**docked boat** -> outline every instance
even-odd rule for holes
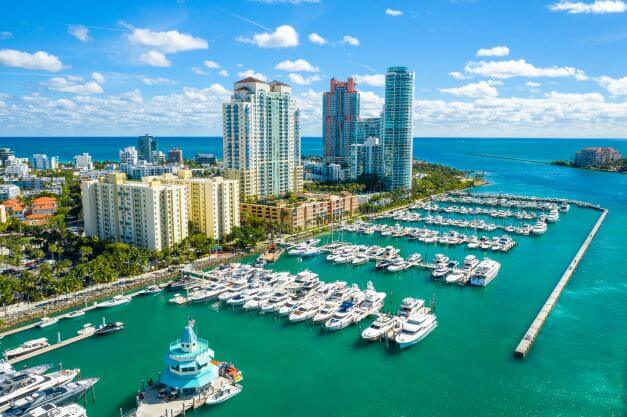
[[[86,323],[77,331],[77,335],[82,335],[93,332],[96,330],[94,326],[90,323]]]
[[[94,305],[98,308],[108,308],[123,305],[128,303],[132,300],[131,297],[123,295],[117,295],[112,298],[112,299],[97,303]]]
[[[543,221],[539,220],[531,229],[531,233],[535,235],[540,235],[544,234],[547,230],[548,228],[547,224]]]
[[[330,301],[325,302],[317,312],[311,320],[315,323],[319,323],[328,321],[338,309],[341,302],[333,300],[334,301],[328,300]]]
[[[81,406],[77,404],[72,404],[64,406],[58,406],[54,404],[47,404],[40,407],[35,408],[26,414],[22,415],[25,417],[87,417],[86,410]]]
[[[462,264],[462,268],[464,271],[471,272],[479,263],[479,261],[476,256],[472,255],[467,255],[464,259],[463,263]]]
[[[291,312],[288,318],[290,322],[299,322],[307,320],[313,318],[320,309],[320,302],[311,301],[305,303],[301,305]]]
[[[398,316],[402,319],[406,319],[410,316],[422,311],[424,310],[425,301],[421,299],[417,299],[409,297],[407,297],[402,300],[401,305],[398,312]]]
[[[170,303],[177,304],[185,304],[188,300],[189,299],[181,294],[177,293],[167,301]]]
[[[378,340],[382,338],[392,329],[399,324],[399,318],[388,314],[380,314],[375,321],[372,322],[369,327],[363,330],[361,334],[362,338],[369,341],[373,341]]]
[[[446,275],[446,276],[444,280],[445,283],[450,284],[459,283],[464,280],[467,276],[465,272],[457,270],[456,270]]]
[[[96,330],[94,334],[98,336],[105,335],[118,332],[124,329],[124,325],[123,322],[119,322],[105,323],[105,321],[103,317],[103,322]]]
[[[224,402],[238,394],[242,391],[242,386],[239,384],[230,385],[232,384],[225,384],[215,392],[208,397],[205,403],[207,405],[211,405],[220,403]]]
[[[431,275],[433,279],[438,279],[442,278],[448,274],[449,272],[449,268],[445,265],[447,264],[438,264],[438,267],[432,271]]]
[[[59,319],[57,318],[55,318],[43,317],[39,323],[38,322],[37,327],[42,328],[48,327],[58,323]]]
[[[283,291],[275,292],[270,299],[261,304],[260,309],[262,313],[272,312],[276,311],[287,302],[290,297],[288,292]]]
[[[558,209],[552,209],[546,217],[546,221],[550,223],[554,223],[558,221],[559,219],[559,213]]]
[[[344,302],[328,321],[325,322],[325,329],[332,331],[339,330],[349,326],[354,323],[354,306],[353,302],[347,301],[349,302]]]
[[[358,255],[354,257],[352,261],[352,265],[356,265],[355,266],[364,264],[368,262],[369,260],[369,258],[367,256],[363,255]]]
[[[559,210],[559,211],[563,213],[567,213],[570,209],[570,205],[568,203],[564,203],[560,205]]]
[[[139,295],[154,295],[159,293],[163,291],[163,289],[157,285],[152,285],[148,287],[139,292],[138,296]]]
[[[35,374],[25,374],[18,384],[9,391],[4,391],[0,397],[0,410],[7,410],[16,400],[36,391],[41,391],[73,381],[79,374],[79,369],[68,369],[58,371],[43,375]]]
[[[501,267],[501,264],[493,260],[486,258],[480,262],[473,272],[470,282],[473,285],[481,286],[485,286],[489,284],[498,274]]]
[[[82,310],[75,310],[65,315],[65,318],[70,319],[81,317],[85,315],[85,312]]]
[[[4,355],[5,359],[11,359],[20,356],[45,348],[50,345],[47,338],[39,338],[31,340],[25,342],[21,345],[15,348],[4,351]]]
[[[273,295],[273,291],[270,289],[267,289],[260,291],[253,297],[249,299],[242,305],[245,310],[250,310],[259,309],[263,303],[270,299]]]
[[[437,326],[437,321],[435,315],[428,313],[418,313],[408,317],[407,320],[402,323],[401,331],[396,335],[395,340],[401,349],[411,346],[421,341],[433,331]]]
[[[387,268],[387,271],[392,272],[399,272],[404,270],[408,268],[408,264],[405,261],[405,260],[399,257],[399,258],[394,259]]]
[[[386,259],[387,260],[381,260],[376,262],[375,267],[378,270],[386,269],[391,265],[391,261]]]

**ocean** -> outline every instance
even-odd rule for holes
[[[167,304],[170,294],[134,299],[130,304],[110,310],[88,312],[84,317],[6,337],[0,342],[4,350],[34,337],[70,337],[86,322],[123,320],[127,329],[114,335],[86,340],[28,361],[27,365],[48,362],[62,362],[64,367],[80,367],[84,376],[99,376],[95,402],[87,401],[89,417],[116,416],[132,407],[141,382],[161,370],[168,344],[179,336],[188,316],[195,318],[198,335],[208,340],[218,359],[232,361],[244,372],[244,392],[223,404],[194,411],[198,416],[288,416],[399,417],[422,416],[462,417],[543,416],[625,416],[625,400],[627,328],[627,278],[625,234],[627,227],[627,176],[623,175],[476,156],[472,152],[544,161],[565,159],[584,146],[607,145],[627,152],[626,141],[600,140],[494,139],[415,139],[414,155],[420,159],[483,172],[490,183],[477,191],[572,198],[599,204],[610,210],[607,218],[546,324],[526,360],[513,359],[514,348],[597,219],[599,212],[574,207],[540,237],[514,237],[520,242],[510,253],[491,255],[503,265],[499,276],[486,288],[447,286],[429,279],[425,272],[415,269],[395,274],[374,271],[371,264],[358,267],[331,265],[321,257],[302,262],[285,256],[273,268],[295,272],[307,268],[319,273],[323,280],[343,280],[364,285],[370,279],[378,290],[387,291],[386,308],[395,311],[403,297],[435,298],[439,327],[419,344],[403,351],[385,347],[383,343],[366,344],[359,341],[359,327],[345,328],[341,333],[327,334],[312,324],[291,324],[272,316],[259,316],[225,308],[215,312],[205,304],[179,307]],[[67,139],[37,139],[41,143],[16,146],[16,140],[0,140],[0,145],[19,149],[65,155],[88,151],[98,159],[115,157],[118,147],[135,143],[131,137],[91,140]],[[403,239],[347,234],[343,238],[354,242],[398,246],[403,255],[417,251],[430,260],[438,251],[460,261],[470,250],[427,245]],[[210,151],[219,155],[219,139],[195,138],[160,138],[160,147],[181,146],[186,154]],[[320,153],[320,139],[303,139],[304,152]]]

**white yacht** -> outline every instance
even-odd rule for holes
[[[449,259],[449,257],[442,254],[436,254],[435,257],[434,263],[437,264],[441,264],[445,265],[448,263]]]
[[[462,270],[469,272],[473,270],[479,263],[479,261],[476,256],[472,255],[467,255],[464,259],[462,266]]]
[[[256,296],[260,292],[260,288],[249,288],[235,295],[227,300],[227,304],[235,306],[242,306],[249,300]]]
[[[205,402],[206,405],[211,405],[221,403],[240,393],[242,390],[242,386],[239,384],[232,385],[230,384],[223,384],[220,388],[208,397]]]
[[[39,338],[24,342],[24,343],[16,348],[5,350],[4,355],[6,359],[9,359],[23,355],[49,346],[49,341],[45,338]]]
[[[423,310],[425,304],[425,300],[408,297],[403,299],[400,307],[398,312],[398,316],[402,319],[406,319],[406,318],[419,312]]]
[[[444,282],[448,284],[459,283],[463,281],[466,277],[467,276],[465,272],[457,270],[456,270],[445,276]]]
[[[546,217],[546,221],[550,223],[554,223],[558,221],[559,219],[559,211],[556,209],[552,209]]]
[[[493,260],[486,258],[479,263],[475,270],[474,270],[470,281],[472,285],[485,286],[491,282],[498,274],[501,267],[501,264]]]
[[[547,230],[548,226],[547,225],[544,221],[539,220],[531,229],[531,233],[535,235],[540,235],[544,234]]]
[[[73,403],[65,406],[58,406],[54,404],[47,404],[36,408],[23,415],[25,417],[87,417],[86,410],[81,406],[77,404]]]
[[[273,295],[273,291],[270,289],[265,289],[256,294],[254,297],[249,299],[244,303],[243,308],[246,310],[260,309],[262,304],[269,300]]]
[[[55,318],[43,317],[39,323],[38,322],[37,327],[42,328],[48,327],[58,323],[59,319],[57,318]]]
[[[449,273],[449,268],[445,265],[447,264],[438,264],[438,267],[432,271],[431,275],[433,279],[439,279],[445,276]]]
[[[318,323],[325,322],[330,319],[333,315],[338,309],[340,305],[340,302],[336,300],[330,300],[325,302],[318,311],[312,319],[313,323]]]
[[[181,294],[177,293],[167,301],[170,303],[177,304],[185,304],[188,300],[189,299]]]
[[[70,382],[76,378],[79,372],[79,369],[67,369],[43,375],[28,375],[28,380],[13,390],[0,396],[0,409],[5,409],[17,399],[35,391],[40,391],[63,384]]]
[[[391,330],[400,323],[400,319],[394,316],[386,314],[380,314],[374,322],[372,322],[370,326],[362,331],[361,336],[363,339],[371,341],[378,340],[385,336],[387,332]]]
[[[97,303],[94,305],[98,308],[108,308],[118,306],[129,303],[132,300],[131,297],[123,295],[117,295],[112,298],[112,299]]]
[[[154,295],[159,293],[163,291],[163,289],[157,285],[150,285],[139,293],[141,295]]]
[[[330,319],[325,322],[325,329],[332,331],[339,330],[349,326],[354,322],[354,304],[351,302],[344,302],[332,316]]]
[[[368,262],[369,260],[369,258],[367,256],[363,255],[356,255],[353,259],[352,261],[352,265],[356,265],[355,266],[364,264]]]
[[[288,293],[284,291],[280,291],[275,293],[272,297],[261,304],[260,309],[262,313],[272,312],[276,311],[286,303],[290,297]]]
[[[570,209],[570,205],[568,203],[564,203],[560,206],[559,211],[563,213],[567,213]]]
[[[408,317],[402,324],[401,332],[396,335],[395,340],[401,349],[408,347],[417,343],[424,339],[427,336],[437,327],[437,321],[434,314],[417,313]]]
[[[392,272],[398,272],[407,269],[408,265],[404,260],[404,259],[399,257],[391,261],[390,265],[388,266],[387,267],[387,271]]]
[[[302,304],[297,308],[291,312],[288,318],[290,322],[299,322],[307,320],[313,318],[317,313],[320,310],[321,306],[319,301],[311,300],[313,301],[306,302]]]
[[[71,312],[67,314],[66,314],[65,318],[70,319],[71,319],[83,316],[85,315],[85,312],[82,310],[75,310]]]

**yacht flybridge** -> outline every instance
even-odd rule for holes
[[[473,285],[481,286],[485,286],[489,284],[498,274],[501,268],[501,264],[491,259],[485,258],[477,266],[473,272],[470,282]]]

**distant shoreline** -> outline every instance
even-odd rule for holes
[[[476,156],[499,159],[510,160],[532,163],[546,165],[586,170],[591,171],[612,173],[623,174],[626,172],[623,172],[612,170],[593,167],[579,167],[567,164],[563,164],[559,163],[561,161],[551,161],[551,162],[535,160],[497,155],[480,153],[468,152],[467,154]]]

